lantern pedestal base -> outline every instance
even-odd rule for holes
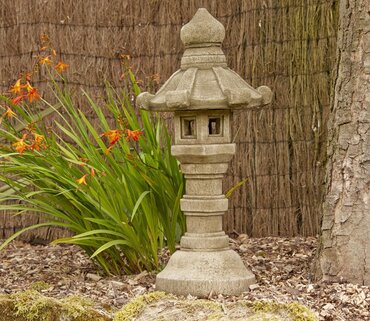
[[[255,277],[252,272],[245,267],[241,259],[237,253],[230,249],[221,251],[187,251],[182,250],[178,251],[173,254],[164,270],[157,275],[156,282],[156,289],[178,295],[186,295],[190,294],[199,297],[207,297],[211,294],[239,295],[243,292],[249,291],[249,285],[256,283]]]

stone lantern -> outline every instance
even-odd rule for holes
[[[228,209],[228,200],[222,192],[222,180],[227,170],[229,162],[235,153],[235,145],[232,141],[231,122],[233,110],[270,103],[272,95],[271,90],[265,86],[254,89],[238,75],[227,67],[226,58],[220,46],[225,36],[225,28],[206,9],[200,8],[190,22],[181,28],[181,37],[186,49],[182,57],[180,70],[176,71],[156,94],[142,93],[138,98],[138,106],[151,111],[174,112],[174,144],[171,149],[172,153],[179,161],[186,181],[185,194],[181,200],[181,210],[185,213],[187,231],[181,239],[181,249],[172,255],[168,264],[158,275],[156,281],[156,289],[181,295],[207,296],[211,293],[215,294],[238,295],[247,290],[249,285],[255,283],[255,277],[244,265],[238,254],[229,248],[229,239],[222,229],[222,217]]]

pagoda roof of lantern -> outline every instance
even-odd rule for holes
[[[251,86],[236,73],[227,67],[226,58],[221,48],[221,44],[225,36],[225,27],[204,8],[200,8],[191,20],[181,28],[181,37],[186,49],[181,61],[181,68],[170,77],[155,95],[148,93],[143,93],[139,95],[137,102],[140,107],[150,110],[159,111],[199,110],[212,109],[238,109],[258,106],[270,103],[272,96],[272,92],[266,85],[255,89]]]

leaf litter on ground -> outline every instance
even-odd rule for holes
[[[363,321],[370,320],[370,290],[368,286],[363,286],[341,282],[330,283],[326,282],[314,282],[312,271],[317,245],[317,239],[312,237],[279,238],[275,237],[257,238],[249,238],[244,233],[230,240],[230,247],[240,254],[246,266],[250,268],[256,276],[257,284],[250,287],[250,290],[237,297],[210,294],[209,300],[220,303],[224,307],[231,303],[241,301],[271,300],[281,303],[297,302],[308,307],[316,313],[320,321],[339,321],[344,320]],[[61,298],[71,295],[80,295],[88,298],[95,302],[97,309],[103,309],[113,313],[137,296],[155,291],[155,273],[145,271],[137,275],[105,276],[101,273],[84,252],[74,245],[33,245],[19,241],[14,241],[0,253],[0,294],[11,294],[31,288],[37,288],[44,295],[55,298]],[[168,261],[169,253],[164,250],[161,254],[161,259],[164,265]]]

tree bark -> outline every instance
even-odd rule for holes
[[[323,209],[322,232],[316,267],[316,277],[323,280],[338,281],[345,281],[359,284],[370,285],[370,0],[340,0],[340,19],[338,37],[338,50],[337,71],[332,102],[332,112],[330,121],[328,125],[328,160],[326,181],[327,187]]]

